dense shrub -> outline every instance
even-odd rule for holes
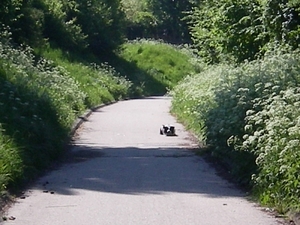
[[[172,111],[176,114],[178,119],[186,124],[187,128],[193,130],[201,140],[205,142],[206,138],[205,136],[206,132],[205,121],[208,113],[211,109],[215,107],[216,103],[214,99],[214,93],[213,91],[220,82],[219,75],[227,67],[217,66],[213,68],[211,66],[210,70],[205,70],[199,74],[188,76],[175,87],[170,93],[173,97],[172,102]]]
[[[299,121],[300,115],[300,91],[298,87],[290,88],[286,90],[279,91],[278,86],[268,86],[263,89],[271,94],[264,99],[254,99],[254,110],[248,110],[246,119],[247,123],[245,127],[246,133],[244,137],[243,147],[249,149],[257,156],[256,163],[260,169],[259,173],[253,176],[253,180],[256,185],[256,191],[260,194],[260,198],[263,203],[276,205],[279,210],[284,212],[289,208],[296,208],[300,209],[299,199],[300,195],[299,171],[300,167],[300,147],[299,143],[300,131],[300,125]]]
[[[251,60],[256,59],[259,55],[264,53],[270,43],[276,42],[282,44],[288,44],[298,49],[299,44],[299,27],[300,23],[299,16],[299,1],[289,0],[272,0],[264,1],[242,0],[238,1],[234,0],[212,0],[208,1],[200,1],[190,12],[186,18],[189,22],[189,26],[194,46],[198,49],[199,55],[204,58],[207,62],[216,63],[227,61],[232,61],[241,63],[245,60]]]
[[[3,134],[4,133],[1,127],[0,136],[0,166],[1,170],[0,175],[0,192],[6,189],[8,184],[12,181],[20,179],[24,171],[23,162],[22,158],[20,156],[20,150],[13,142],[9,137]]]
[[[79,55],[77,59],[72,58],[65,54],[66,53],[59,49],[48,48],[40,53],[44,57],[53,60],[54,63],[63,67],[67,71],[69,75],[77,81],[80,88],[86,95],[85,99],[85,103],[88,107],[92,107],[99,104],[121,99],[128,97],[130,94],[132,84],[126,77],[122,77],[113,67],[106,63],[92,63],[92,55],[90,56],[91,58],[87,60],[88,57]]]
[[[196,4],[197,0],[183,0],[179,1],[159,0],[121,0],[123,10],[126,16],[126,21],[125,25],[127,29],[127,36],[130,40],[138,38],[149,38],[162,39],[167,42],[174,43],[190,43],[190,37],[187,22],[184,18],[187,11],[191,10]]]
[[[292,207],[299,207],[299,178],[298,174],[299,164],[299,144],[298,120],[299,114],[299,91],[297,87],[300,80],[300,69],[299,65],[300,59],[298,52],[271,51],[264,59],[234,67],[220,65],[215,68],[210,68],[206,71],[184,81],[174,90],[173,111],[178,114],[178,117],[183,119],[205,140],[207,145],[211,147],[211,153],[222,161],[239,183],[248,184],[252,183],[263,203],[274,205],[282,210]]]
[[[71,63],[67,61],[61,61],[54,62],[41,57],[34,56],[31,49],[27,47],[20,49],[12,48],[8,41],[4,38],[0,44],[0,141],[0,191],[12,186],[31,179],[50,164],[53,160],[57,160],[62,154],[64,150],[64,146],[74,121],[87,107],[91,107],[105,102],[117,100],[127,96],[131,83],[124,78],[114,77],[115,73],[107,66],[84,66],[79,63]],[[84,83],[83,79],[79,80],[76,76],[70,75],[77,68],[82,68],[76,74],[77,76],[86,77],[90,83]],[[60,65],[61,62],[66,63]]]
[[[1,89],[0,98],[1,105],[0,112],[0,123],[3,129],[2,133],[7,137],[9,143],[17,148],[8,148],[4,144],[2,151],[1,157],[7,155],[8,151],[13,152],[9,161],[2,157],[4,165],[0,169],[0,174],[7,174],[7,178],[21,178],[15,174],[18,167],[21,159],[23,163],[21,168],[24,167],[23,176],[25,180],[30,173],[34,174],[39,170],[47,166],[50,161],[57,158],[61,152],[63,143],[73,122],[78,114],[84,110],[84,102],[85,94],[80,90],[76,81],[69,76],[63,68],[53,66],[52,63],[44,59],[37,60],[32,54],[30,49],[18,50],[12,48],[7,44],[0,44],[0,91]]]

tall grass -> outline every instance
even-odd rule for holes
[[[113,67],[106,63],[101,63],[98,58],[94,58],[91,54],[87,57],[78,55],[77,57],[66,55],[63,51],[59,49],[47,48],[42,51],[41,54],[44,58],[51,59],[55,64],[64,68],[70,75],[73,79],[77,81],[81,90],[86,93],[85,104],[89,107],[95,106],[95,105],[112,101],[122,99],[129,96],[130,94],[132,84],[126,77],[122,77]]]
[[[188,46],[178,46],[172,45],[155,40],[149,40],[141,39],[139,40],[129,41],[122,46],[118,55],[128,64],[120,64],[125,65],[123,69],[121,69],[128,78],[134,81],[137,86],[142,87],[141,89],[145,90],[145,95],[163,95],[173,88],[181,80],[188,75],[197,73],[202,69],[202,65],[197,57],[191,51]]]
[[[4,134],[3,130],[1,128],[0,133],[0,166],[1,170],[0,177],[0,194],[2,190],[6,190],[11,181],[19,180],[24,172],[23,161],[20,155],[21,150],[20,147],[15,145],[12,139],[5,135]]]
[[[13,48],[5,38],[0,43],[0,154],[0,191],[13,188],[35,177],[52,162],[60,157],[64,150],[64,145],[74,121],[84,110],[95,105],[124,98],[128,95],[131,83],[125,79],[117,76],[113,69],[102,65],[84,65],[78,62],[65,61],[61,56],[62,52],[55,50],[51,51],[57,55],[56,61],[52,61],[43,57],[36,57],[30,47]]]
[[[28,47],[24,46],[17,48],[12,47],[7,37],[1,38],[0,47],[0,155],[0,191],[11,189],[34,178],[41,171],[49,166],[52,162],[60,157],[64,150],[64,145],[74,121],[86,109],[104,103],[126,98],[133,95],[150,94],[163,94],[180,80],[188,74],[192,74],[200,68],[196,63],[198,59],[185,48],[179,48],[159,42],[142,40],[125,44],[119,53],[118,57],[111,59],[120,62],[115,69],[107,63],[103,63],[92,55],[75,55],[49,46],[34,51]]]
[[[300,98],[298,85],[300,80],[300,60],[299,53],[295,52],[274,50],[268,53],[264,59],[240,65],[236,67],[224,65],[220,65],[188,78],[175,88],[173,92],[174,97],[172,110],[194,130],[206,143],[210,148],[212,155],[219,158],[223,164],[227,166],[234,178],[240,183],[246,185],[252,185],[254,192],[264,204],[276,207],[276,209],[283,213],[290,209],[300,209],[300,191],[299,174],[300,150],[299,143],[300,133],[299,120],[300,114],[299,110]]]

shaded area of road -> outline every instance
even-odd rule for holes
[[[207,195],[211,197],[242,196],[242,194],[234,189],[231,185],[221,179],[211,172],[211,168],[199,158],[192,153],[179,148],[166,148],[162,149],[156,148],[149,148],[141,149],[129,147],[130,148],[106,148],[104,150],[82,146],[76,155],[75,160],[84,162],[71,165],[64,169],[56,172],[55,177],[51,176],[43,179],[40,184],[47,184],[47,186],[39,186],[43,189],[55,190],[56,194],[69,195],[74,195],[81,194],[75,190],[90,190],[90,191],[137,195],[148,194],[162,194],[174,192],[177,193],[190,193]],[[102,153],[109,150],[110,154]],[[57,182],[58,178],[62,182]]]
[[[185,224],[218,225],[230,225],[234,224],[245,225],[255,224],[268,225],[281,224],[278,220],[264,212],[254,204],[246,200],[244,193],[236,189],[231,184],[217,176],[214,170],[199,157],[194,154],[193,149],[198,146],[191,135],[168,113],[171,99],[163,97],[157,97],[139,100],[124,101],[100,109],[91,116],[78,132],[73,144],[72,154],[67,164],[43,177],[24,194],[8,212],[7,216],[12,216],[16,219],[4,223],[9,224],[51,225],[56,224],[66,225],[87,224],[141,225],[148,224],[181,225]],[[160,124],[171,123],[175,125],[177,136],[167,137],[159,134]]]

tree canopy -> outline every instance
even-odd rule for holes
[[[72,0],[68,1],[60,0],[5,0],[0,7],[0,22],[11,30],[13,39],[18,43],[24,43],[35,46],[40,45],[47,41],[54,43],[60,47],[71,50],[82,50],[89,47],[93,52],[97,53],[101,50],[114,50],[123,40],[124,36],[122,30],[125,17],[120,4],[120,0],[90,0],[86,1],[80,0]]]
[[[0,6],[0,22],[5,26],[0,29],[10,29],[13,39],[18,43],[24,43],[35,46],[49,42],[70,50],[80,51],[88,48],[95,53],[100,54],[106,51],[113,51],[127,39],[144,38],[162,39],[172,43],[192,43],[198,54],[208,62],[215,63],[226,60],[234,62],[241,62],[245,60],[252,60],[260,56],[269,48],[270,44],[289,45],[293,48],[298,48],[300,35],[299,18],[300,0],[183,0],[75,0],[66,1],[62,0],[4,0]]]
[[[189,26],[194,45],[199,50],[199,54],[209,62],[217,62],[229,59],[239,62],[256,58],[259,54],[264,52],[266,48],[270,43],[274,43],[283,45],[287,44],[292,46],[293,48],[297,48],[299,43],[299,22],[299,10],[300,2],[297,0],[247,0],[240,1],[236,0],[203,0],[195,7],[190,12],[187,18],[189,22]]]

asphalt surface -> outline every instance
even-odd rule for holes
[[[142,225],[234,225],[271,225],[282,224],[279,220],[264,211],[254,203],[247,200],[245,194],[226,181],[216,175],[216,171],[201,158],[195,155],[192,149],[197,146],[192,137],[169,113],[170,99],[166,97],[154,97],[144,99],[123,101],[101,108],[94,112],[80,128],[77,133],[72,150],[73,154],[69,162],[41,178],[29,189],[16,202],[7,212],[7,220],[2,224],[31,225]],[[159,134],[160,125],[169,123],[175,125],[177,136],[168,137]]]

